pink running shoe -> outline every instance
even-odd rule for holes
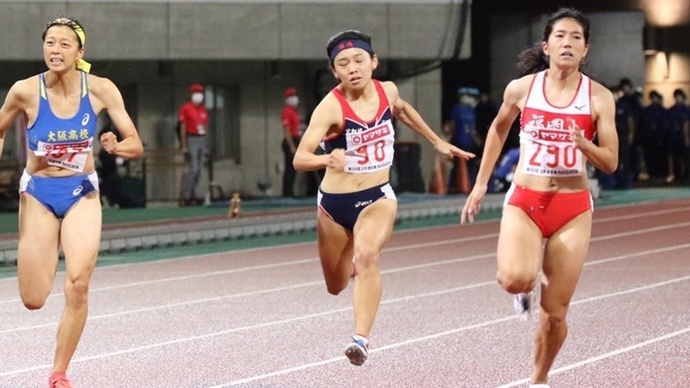
[[[49,388],[72,388],[72,386],[69,380],[64,373],[53,372],[50,376],[49,379]]]

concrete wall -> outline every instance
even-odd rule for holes
[[[273,60],[322,59],[326,40],[335,33],[347,29],[360,29],[375,37],[375,49],[383,58],[400,59],[407,58],[430,59],[449,56],[452,52],[452,43],[445,37],[456,34],[458,1],[418,1],[398,2],[376,1],[342,4],[326,1],[293,2],[183,1],[73,1],[3,1],[0,5],[0,31],[12,33],[12,39],[2,39],[0,47],[7,55],[4,59],[31,60],[40,54],[39,40],[43,27],[50,19],[62,15],[76,18],[82,22],[87,32],[88,58],[95,60],[152,59],[269,59]],[[463,54],[466,58],[470,53],[468,43]]]
[[[123,91],[138,129],[146,146],[148,166],[147,196],[150,201],[176,200],[183,166],[182,156],[174,153],[175,139],[174,130],[176,109],[188,99],[187,88],[193,82],[234,87],[239,93],[240,164],[233,160],[219,160],[214,163],[214,180],[225,192],[240,191],[246,195],[260,195],[256,180],[267,179],[273,183],[272,195],[280,195],[283,163],[280,148],[282,136],[279,118],[283,102],[282,92],[287,86],[299,88],[302,99],[301,111],[304,118],[317,103],[318,87],[313,78],[326,68],[325,44],[333,34],[346,29],[358,29],[372,35],[374,48],[383,62],[375,76],[386,78],[396,75],[395,69],[414,70],[427,64],[450,56],[454,49],[461,1],[356,1],[345,4],[331,0],[315,1],[179,1],[148,0],[126,1],[0,1],[0,48],[5,54],[1,60],[0,91],[5,90],[15,81],[45,70],[42,60],[40,37],[46,22],[58,16],[74,17],[82,22],[87,33],[85,59],[93,63],[92,73],[112,79]],[[419,76],[398,81],[402,97],[416,105],[429,124],[440,132],[441,97],[442,83],[439,69]],[[433,150],[425,145],[423,151],[423,170],[427,183],[433,163]],[[466,58],[471,54],[469,22],[459,57]],[[411,140],[417,138],[408,129],[401,128],[401,140]],[[209,181],[205,172],[199,187],[203,195]]]
[[[642,49],[642,31],[644,24],[644,14],[640,11],[629,12],[605,12],[588,14],[591,24],[591,29],[589,59],[585,71],[596,80],[606,85],[618,83],[621,78],[629,77],[635,85],[645,85],[645,59]],[[543,29],[548,15],[532,16],[525,14],[497,14],[491,20],[493,35],[491,45],[491,75],[492,90],[502,93],[508,82],[517,76],[515,65],[519,53],[542,39]]]

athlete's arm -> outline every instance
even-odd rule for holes
[[[486,194],[489,180],[512,125],[520,112],[520,106],[526,95],[531,81],[528,75],[520,79],[511,81],[505,89],[502,103],[497,114],[488,131],[479,170],[474,187],[468,196],[461,212],[461,224],[465,224],[466,221],[474,222],[475,216],[479,214],[481,206]]]
[[[22,81],[18,81],[11,87],[1,108],[0,109],[0,155],[1,157],[4,146],[4,137],[16,119],[25,109],[29,97],[26,92],[27,88],[27,80]]]
[[[531,82],[528,76],[523,78],[511,81],[507,86],[504,92],[503,101],[496,116],[489,129],[485,140],[485,144],[478,174],[476,180],[475,186],[487,187],[492,172],[504,145],[510,130],[515,120],[520,112],[520,101],[524,99]]]
[[[308,126],[294,154],[293,163],[294,168],[299,171],[311,171],[326,168],[336,168],[343,169],[345,164],[345,157],[344,150],[333,150],[330,154],[322,155],[316,155],[315,152],[321,142],[327,135],[332,128],[340,128],[342,117],[341,109],[336,97],[330,92],[319,104],[315,109],[312,115]]]
[[[592,81],[592,108],[594,112],[594,117],[597,129],[597,145],[583,137],[581,131],[575,125],[571,129],[571,136],[576,147],[581,150],[584,155],[593,166],[608,174],[612,174],[617,169],[618,161],[618,150],[619,144],[615,124],[615,103],[611,92],[600,84]]]
[[[102,144],[104,148],[108,153],[117,155],[126,158],[135,158],[141,156],[143,152],[143,146],[136,129],[130,117],[125,108],[123,99],[120,92],[113,82],[108,79],[99,77],[91,76],[89,80],[90,89],[96,99],[100,102],[102,109],[106,110],[112,122],[122,137],[122,142],[112,141],[111,137],[106,137],[106,142]]]
[[[437,152],[447,157],[457,156],[466,159],[474,158],[475,154],[464,151],[454,146],[440,138],[428,125],[414,107],[400,97],[397,87],[393,82],[381,82],[393,111],[393,114],[402,122],[411,129],[426,138],[435,148]]]

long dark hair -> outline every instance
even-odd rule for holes
[[[547,41],[553,30],[555,23],[562,19],[569,18],[573,19],[582,27],[585,44],[588,44],[590,33],[590,22],[587,16],[580,11],[573,8],[562,8],[551,14],[544,28],[542,40],[531,47],[521,52],[518,56],[518,61],[516,65],[520,76],[524,76],[529,74],[533,74],[549,68],[549,59],[544,53],[542,47],[542,43]]]

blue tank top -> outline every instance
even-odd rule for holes
[[[89,99],[87,80],[87,74],[81,72],[81,95],[79,109],[73,117],[65,119],[57,117],[50,108],[44,74],[39,74],[39,107],[36,119],[32,126],[27,129],[27,147],[38,156],[45,158],[48,164],[54,165],[76,171],[82,172],[87,156],[93,147],[93,143],[97,128],[97,118]]]

